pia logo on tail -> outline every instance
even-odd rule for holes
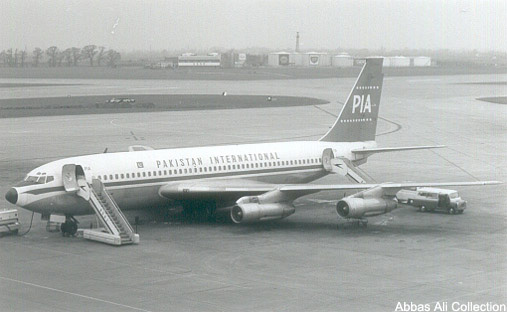
[[[370,94],[367,94],[365,99],[365,95],[354,95],[353,99],[352,114],[354,114],[356,110],[357,107],[359,111],[359,113],[363,113],[367,112],[371,113],[371,105]]]

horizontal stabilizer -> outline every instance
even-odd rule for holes
[[[422,146],[402,147],[380,148],[369,148],[352,150],[352,153],[356,154],[365,155],[369,155],[377,153],[391,152],[402,151],[416,150],[425,149],[430,149],[443,148],[447,146],[443,145],[436,145],[434,146]]]

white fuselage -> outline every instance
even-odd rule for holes
[[[332,148],[335,156],[342,156],[352,160],[359,160],[352,150],[376,147],[375,141],[363,142],[340,143],[316,141],[288,142],[200,147],[97,154],[66,158],[48,163],[31,171],[26,177],[44,175],[53,177],[52,181],[41,184],[23,182],[16,187],[18,194],[17,205],[37,212],[79,215],[94,213],[85,201],[68,194],[63,187],[62,168],[66,163],[80,165],[84,169],[86,180],[90,183],[93,178],[100,179],[122,209],[140,209],[169,204],[171,200],[159,195],[160,186],[173,182],[204,180],[235,179],[259,181],[276,184],[307,183],[322,177],[329,173],[322,167],[322,154],[324,149]]]

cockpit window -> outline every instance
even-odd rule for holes
[[[39,177],[35,176],[27,176],[25,179],[26,182],[37,182],[37,181]]]
[[[54,177],[53,176],[49,176],[42,175],[38,176],[28,176],[25,178],[25,182],[30,182],[36,184],[43,184],[48,183],[54,181]]]

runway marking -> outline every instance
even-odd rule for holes
[[[378,136],[389,134],[392,133],[399,131],[402,127],[402,125],[395,122],[382,117],[378,116],[378,118],[387,122],[395,125],[397,127],[393,130],[389,131],[378,134],[375,135]]]
[[[171,89],[175,90],[176,89],[180,89],[180,87],[172,86],[167,87],[161,86],[157,86],[155,87],[137,87],[129,88],[129,90],[164,90]],[[135,94],[138,95],[145,95],[143,94]],[[164,95],[166,94],[162,94],[160,95]]]
[[[131,268],[149,271],[163,273],[176,276],[180,278],[190,278],[197,279],[208,282],[211,279],[202,277],[194,273],[192,269],[184,268],[179,268],[181,272],[170,271],[153,268],[142,266],[135,265],[125,262],[118,261],[104,260],[87,259],[87,261],[94,261],[105,262],[114,264],[119,265],[123,265]],[[56,253],[71,256],[83,257],[83,255],[70,252],[61,251],[53,248],[44,248],[36,246],[32,246],[13,242],[6,242],[13,245],[20,246],[24,248],[30,248],[38,250],[50,251]],[[238,284],[233,284],[212,279],[211,281],[222,284],[237,287],[249,288]],[[29,263],[33,260],[28,260]]]
[[[66,291],[58,289],[45,286],[32,283],[0,276],[0,280],[1,279],[17,283],[34,287],[61,293],[75,296],[91,300],[105,303],[129,309],[138,311],[151,312],[150,310],[147,310],[139,308],[110,301],[94,297],[84,295],[76,293]]]
[[[31,120],[30,123],[53,123],[57,121],[62,121],[67,122],[65,121],[70,121],[75,122],[73,121],[92,120],[97,120],[97,118],[99,118],[100,113],[99,115],[95,115],[85,116],[82,117],[77,115],[71,115],[76,117],[66,118],[45,118],[43,117],[58,117],[56,116],[32,116],[33,118],[44,118],[44,119],[40,120]],[[12,119],[16,119],[25,118],[27,117],[20,117],[16,118],[9,118]],[[102,118],[108,118],[106,117],[102,116],[104,117]],[[105,115],[107,114],[102,114]]]

